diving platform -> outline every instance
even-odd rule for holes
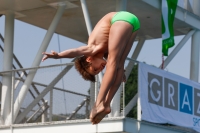
[[[28,133],[26,132],[33,133],[46,133],[44,132],[52,133],[57,133],[55,132],[63,133],[65,132],[70,133],[146,133],[150,132],[157,133],[185,133],[189,131],[190,130],[183,130],[179,129],[176,127],[168,127],[156,124],[154,124],[146,122],[141,122],[135,119],[129,118],[124,118],[118,117],[120,118],[115,117],[117,118],[106,118],[100,123],[96,125],[92,125],[90,121],[88,119],[84,120],[77,120],[63,121],[51,122],[37,123],[21,124],[17,124],[10,126],[0,126],[1,132],[6,133],[11,133],[9,132],[16,133]]]

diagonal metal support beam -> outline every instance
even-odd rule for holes
[[[145,42],[145,38],[140,38],[136,47],[133,54],[132,54],[131,58],[137,60],[137,59],[142,48]],[[128,78],[134,66],[135,62],[130,61],[127,66],[126,69],[126,73],[125,71],[126,78]]]
[[[185,44],[188,40],[195,32],[195,30],[190,31],[187,35],[184,36],[184,37],[174,49],[166,59],[165,59],[163,68],[167,68],[166,67],[176,55]],[[161,63],[160,67],[160,69],[162,65]]]
[[[200,30],[200,17],[196,15],[195,14],[190,12],[185,9],[182,8],[178,6],[176,10],[176,12],[175,17],[180,20],[195,28],[196,29]],[[158,9],[161,9],[161,0],[141,0],[148,4]]]
[[[19,67],[19,68],[23,68],[23,67],[15,55],[14,53],[13,56],[13,57],[15,61]],[[20,77],[23,77],[25,75],[27,78],[27,74],[28,75],[26,71],[23,71],[21,74],[21,76],[20,75],[20,74],[18,71],[17,73],[19,76]],[[33,83],[32,85],[33,89],[35,90],[36,94],[39,94],[39,92],[35,85]],[[35,99],[35,97],[32,91],[29,89],[29,91],[33,98]],[[1,34],[0,32],[0,38],[2,41],[3,43],[4,41],[4,39],[2,35]],[[19,80],[15,83],[15,87],[16,89],[19,83],[20,83]],[[0,48],[3,53],[4,51],[4,50],[2,46],[0,44]],[[13,63],[13,69],[16,69],[16,67]],[[43,104],[45,101],[43,98],[42,100]],[[38,104],[39,106],[39,103]]]
[[[40,113],[40,111],[42,108],[43,107],[48,103],[46,102],[38,108],[26,121],[25,123],[28,123],[39,111]]]
[[[85,98],[78,106],[66,120],[71,120],[81,108],[89,99],[87,98]]]
[[[15,61],[20,68],[23,68],[21,64],[15,55],[14,53],[13,56],[13,57]],[[21,73],[17,72],[18,76],[22,78],[25,74],[26,77],[28,74],[27,75],[26,71],[24,71],[20,74]],[[39,92],[34,84],[32,84],[32,86],[36,93],[39,94]],[[20,80],[17,80],[15,84],[15,87],[14,88],[16,89],[20,82]],[[29,89],[29,91],[32,97],[35,99],[35,97],[32,91]],[[1,39],[3,43],[4,41],[4,39],[2,35],[1,34],[0,32],[0,41]],[[0,44],[0,48],[3,53],[4,51],[4,50],[2,46]],[[14,64],[12,65],[13,69],[16,69],[16,67]],[[42,99],[43,103],[45,102],[44,99]],[[1,93],[0,94],[0,100],[1,98]],[[40,106],[39,102],[38,105]],[[1,89],[0,91],[1,92]]]
[[[46,50],[51,39],[55,31],[59,21],[62,16],[62,15],[64,12],[66,5],[65,6],[64,4],[59,6],[57,11],[49,28],[39,49],[34,61],[33,62],[32,67],[39,66],[40,63],[42,58],[42,52]],[[15,120],[22,104],[27,93],[33,79],[36,73],[36,70],[30,70],[30,71],[24,84],[21,89],[14,105],[14,120]]]
[[[89,95],[86,95],[81,93],[75,92],[68,90],[63,89],[56,87],[53,88],[53,89],[65,92],[73,94],[82,96],[89,97]],[[49,86],[48,85],[36,82],[32,82],[32,84],[41,86],[45,87]],[[23,79],[15,78],[16,80],[25,81]],[[34,99],[35,99],[35,98],[34,97]],[[44,101],[44,103],[45,103],[45,102]]]
[[[126,106],[124,110],[124,116],[126,116],[137,103],[138,95],[138,93],[137,93]]]
[[[66,67],[65,67],[59,75],[46,87],[34,101],[20,114],[17,118],[15,122],[15,123],[19,123],[32,109],[48,92],[52,90],[59,80],[74,66],[68,66]]]

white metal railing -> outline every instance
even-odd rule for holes
[[[73,85],[77,85],[77,75],[72,74],[68,75],[69,70],[74,71],[71,67],[75,64],[73,62],[71,63],[63,64],[59,64],[46,66],[42,66],[27,68],[22,68],[22,65],[19,69],[15,69],[10,71],[6,71],[0,72],[0,77],[9,73],[12,73],[12,80],[13,84],[12,89],[13,93],[11,98],[12,100],[12,105],[11,115],[9,119],[14,123],[18,123],[43,122],[39,119],[42,113],[46,112],[48,117],[48,121],[76,119],[89,118],[89,114],[91,106],[88,102],[89,96],[85,93],[87,92],[81,93],[78,91],[74,91],[67,88],[74,88]],[[20,107],[20,112],[17,116],[16,120],[14,120],[14,113],[15,107],[13,107],[14,103],[16,103],[16,99],[21,88],[27,76],[32,70],[36,70],[37,74],[31,83],[31,87],[29,88],[29,92],[27,96],[26,100],[24,100],[24,104]],[[116,104],[113,110],[115,112],[120,112],[116,115],[112,115],[109,117],[125,117],[135,104],[129,104],[129,109],[125,110],[126,103],[125,102],[125,84],[122,84],[122,90],[118,93],[121,102]],[[75,99],[76,104],[68,103],[69,99],[64,100],[63,96],[58,95],[52,92],[54,91],[58,92],[62,95],[72,95],[80,98],[76,101]],[[64,77],[71,77],[69,82],[74,84],[72,85],[63,87],[62,85],[58,85],[63,83],[59,81]],[[57,77],[63,66],[66,66],[67,69],[65,71],[61,76]],[[128,57],[126,63],[137,64],[137,61],[129,58]],[[57,105],[55,108],[56,100],[64,109],[60,109]],[[78,77],[80,82],[89,83],[81,80],[83,80],[79,75]],[[42,108],[45,103],[46,99],[48,102],[48,106],[45,106],[45,108]],[[59,97],[62,97],[62,102],[60,101]],[[130,68],[125,68],[131,70],[134,65]],[[100,86],[99,82],[97,87],[97,88],[101,87]],[[89,89],[90,87],[88,84],[86,88]],[[65,109],[66,113],[67,114],[63,114]],[[62,110],[64,111],[59,112],[58,110]],[[19,66],[21,64],[17,61]],[[98,93],[98,88],[96,90]],[[78,114],[81,112],[83,114]],[[70,101],[74,102],[73,100]],[[74,73],[77,74],[77,72]]]
[[[67,89],[70,88],[69,86],[65,88],[61,88],[58,86],[53,86],[52,90],[54,91],[52,96],[50,95],[51,91],[50,91],[43,97],[45,100],[45,104],[36,105],[36,107],[32,108],[29,112],[23,119],[20,123],[37,123],[37,125],[42,125],[42,123],[45,122],[45,118],[49,124],[54,124],[56,120],[57,121],[63,121],[60,123],[66,123],[71,120],[77,120],[84,119],[84,120],[88,118],[90,109],[89,104],[89,97],[86,93],[81,93],[81,91],[77,92]],[[50,81],[55,80],[52,77],[56,77],[60,72],[60,66],[73,66],[73,63],[69,63],[67,64],[63,64],[47,66],[31,68],[27,68],[10,71],[2,72],[0,72],[0,76],[4,75],[8,73],[12,73],[12,89],[11,106],[12,104],[11,113],[11,123],[9,127],[13,128],[12,131],[19,126],[20,126],[20,124],[16,124],[13,120],[13,112],[14,108],[13,104],[14,104],[16,98],[14,97],[17,93],[18,88],[14,89],[15,85],[15,83],[18,79],[20,81],[19,86],[20,88],[20,83],[23,83],[24,79],[23,78],[19,79],[19,75],[15,74],[18,72],[24,72],[24,71],[28,72],[33,69],[37,69],[36,77],[43,75],[44,77],[44,74],[46,78],[51,77]],[[125,101],[126,97],[125,96],[125,84],[122,84],[123,88],[122,92],[120,93],[121,97],[120,111],[121,115],[113,117],[111,120],[113,119],[120,120],[119,117],[122,119],[126,116],[133,107],[136,106],[136,102],[132,102],[137,100],[137,93],[134,98]],[[39,92],[40,93],[48,87],[48,83],[45,83],[45,79],[42,77],[43,80],[35,81],[37,79],[35,79],[31,82],[38,88]],[[60,110],[63,105],[65,104],[70,105],[67,107],[72,109],[67,109],[69,113],[65,114],[64,114],[56,112],[56,111]],[[137,65],[138,61],[128,58],[126,62],[127,67],[127,63],[133,63],[135,68]],[[74,77],[68,73],[65,75],[70,76],[71,81],[75,80],[77,81],[73,83],[73,85],[77,84],[78,80],[77,76],[74,75]],[[62,97],[61,93],[66,93],[68,98],[67,101],[70,101],[68,102],[64,101],[64,98],[60,98]],[[21,114],[25,111],[32,101],[29,104],[28,102],[26,106],[21,107]],[[73,122],[73,125],[80,126],[77,122]],[[50,111],[51,106],[53,106],[52,111],[52,116],[51,116]],[[59,109],[58,107],[54,107],[54,104],[59,104]],[[60,105],[61,99],[65,103]],[[88,125],[89,120],[87,120],[87,123],[81,123]],[[141,120],[134,124],[136,124],[140,123],[141,125]],[[101,122],[106,124],[106,121]],[[51,104],[51,97],[53,102]],[[44,118],[42,122],[41,117]],[[29,126],[30,130],[33,128]],[[59,94],[55,95],[54,94],[58,93],[59,91]],[[132,73],[128,75],[132,76]],[[67,80],[68,79],[63,80],[66,82]],[[55,118],[49,118],[53,116]],[[147,124],[145,122],[143,126]],[[153,126],[159,126],[154,124]],[[131,68],[125,68],[128,69],[133,69]],[[0,125],[0,129],[1,131],[1,127]],[[80,79],[82,79],[81,76]],[[83,85],[80,86],[83,87]],[[109,120],[109,118],[106,119]],[[54,73],[56,72],[57,74]],[[44,87],[42,88],[39,87]],[[39,103],[42,101],[38,102]],[[129,121],[128,119],[127,122]],[[149,124],[148,122],[147,125]]]
[[[59,113],[59,111],[57,111],[62,109],[60,108],[52,108],[53,112],[52,117],[56,117],[55,120],[63,120],[63,118],[57,116],[65,116],[65,119],[75,110],[77,105],[84,99],[88,99],[90,97],[85,93],[87,92],[80,93],[69,89],[69,90],[59,87],[53,85],[53,86],[49,87],[49,90],[46,90],[43,88],[48,88],[50,81],[51,80],[55,80],[54,78],[58,75],[59,75],[61,65],[62,66],[66,66],[66,69],[69,65],[70,66],[72,67],[74,63],[70,63],[66,64],[60,64],[48,66],[44,66],[31,68],[22,68],[10,71],[6,71],[0,72],[0,77],[9,73],[12,73],[12,91],[11,104],[12,106],[11,111],[11,115],[9,119],[11,120],[11,125],[13,122],[14,108],[13,106],[16,101],[15,101],[19,91],[26,77],[24,76],[20,77],[21,74],[21,73],[25,72],[29,73],[30,71],[34,69],[38,71],[47,71],[42,73],[43,77],[41,78],[43,79],[36,79],[41,76],[40,72],[36,72],[40,75],[36,75],[37,78],[33,80],[31,84],[33,84],[38,88],[39,94],[40,95],[35,94],[37,93],[32,90],[34,89],[30,87],[31,92],[36,96],[32,98],[32,101],[30,101],[31,97],[30,98],[30,93],[25,97],[27,97],[25,101],[24,102],[25,104],[20,108],[21,112],[18,116],[18,117],[24,113],[28,108],[28,107],[32,108],[28,112],[28,113],[24,115],[23,120],[17,121],[21,123],[28,122],[34,122],[33,118],[34,119],[38,118],[38,114],[39,115],[43,114],[44,110],[41,109],[43,104],[42,99],[48,99],[48,104],[49,102],[48,108],[52,106],[50,101],[52,97],[53,99],[53,104],[59,104],[63,107],[69,101],[70,102],[70,98],[73,97],[73,101],[72,99],[71,102],[77,103],[75,104],[69,105],[69,104],[66,106],[74,106],[69,108],[68,107],[66,114]],[[76,117],[79,117],[81,119],[86,118],[86,116],[88,116],[88,111],[89,109],[87,104],[87,109],[79,109],[80,112],[77,113],[78,109],[73,115],[75,118],[72,119],[77,119]],[[81,77],[77,78],[75,75],[72,79],[75,85],[80,79],[81,81],[82,83]],[[62,97],[63,94],[68,96],[71,97],[67,99],[67,101],[60,101],[61,99],[64,100],[63,95]],[[51,98],[50,96],[50,92],[51,88],[54,92],[54,94]],[[17,88],[15,88],[15,84],[16,82],[20,82]],[[48,80],[49,82],[45,84],[42,80]],[[37,98],[38,102],[34,104],[32,104]],[[44,95],[39,98],[38,100],[38,95],[39,96],[43,93]],[[57,84],[62,84],[58,82],[61,80],[56,80]],[[50,111],[48,111],[48,119],[50,116]],[[65,74],[64,74],[58,79],[65,76]],[[86,108],[86,105],[83,107],[81,108]],[[34,106],[30,107],[30,105],[31,104]],[[87,86],[86,84],[86,88],[90,88]],[[44,94],[43,92],[47,91]],[[35,113],[32,111],[35,110]],[[46,77],[46,79],[43,78],[44,77]],[[73,87],[69,86],[69,88]],[[55,114],[54,116],[54,112],[56,112]],[[80,113],[81,111],[81,114],[77,114]],[[86,114],[85,112],[87,112],[87,115]],[[54,84],[56,84],[55,81]],[[55,102],[58,101],[58,103]]]

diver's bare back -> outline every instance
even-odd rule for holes
[[[112,17],[116,14],[116,12],[113,12],[106,14],[96,25],[93,30],[89,38],[88,43],[89,46],[96,45],[94,46],[99,48],[97,49],[107,52],[108,50],[108,43],[109,33],[111,25],[111,21]]]

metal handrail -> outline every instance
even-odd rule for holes
[[[23,68],[17,69],[6,71],[2,71],[1,70],[0,75],[5,73],[14,72],[20,71],[31,70],[36,69],[47,68],[59,66],[65,66],[69,65],[67,66],[74,65],[74,62],[71,63],[67,63],[59,64],[44,66],[40,66],[27,68]]]

